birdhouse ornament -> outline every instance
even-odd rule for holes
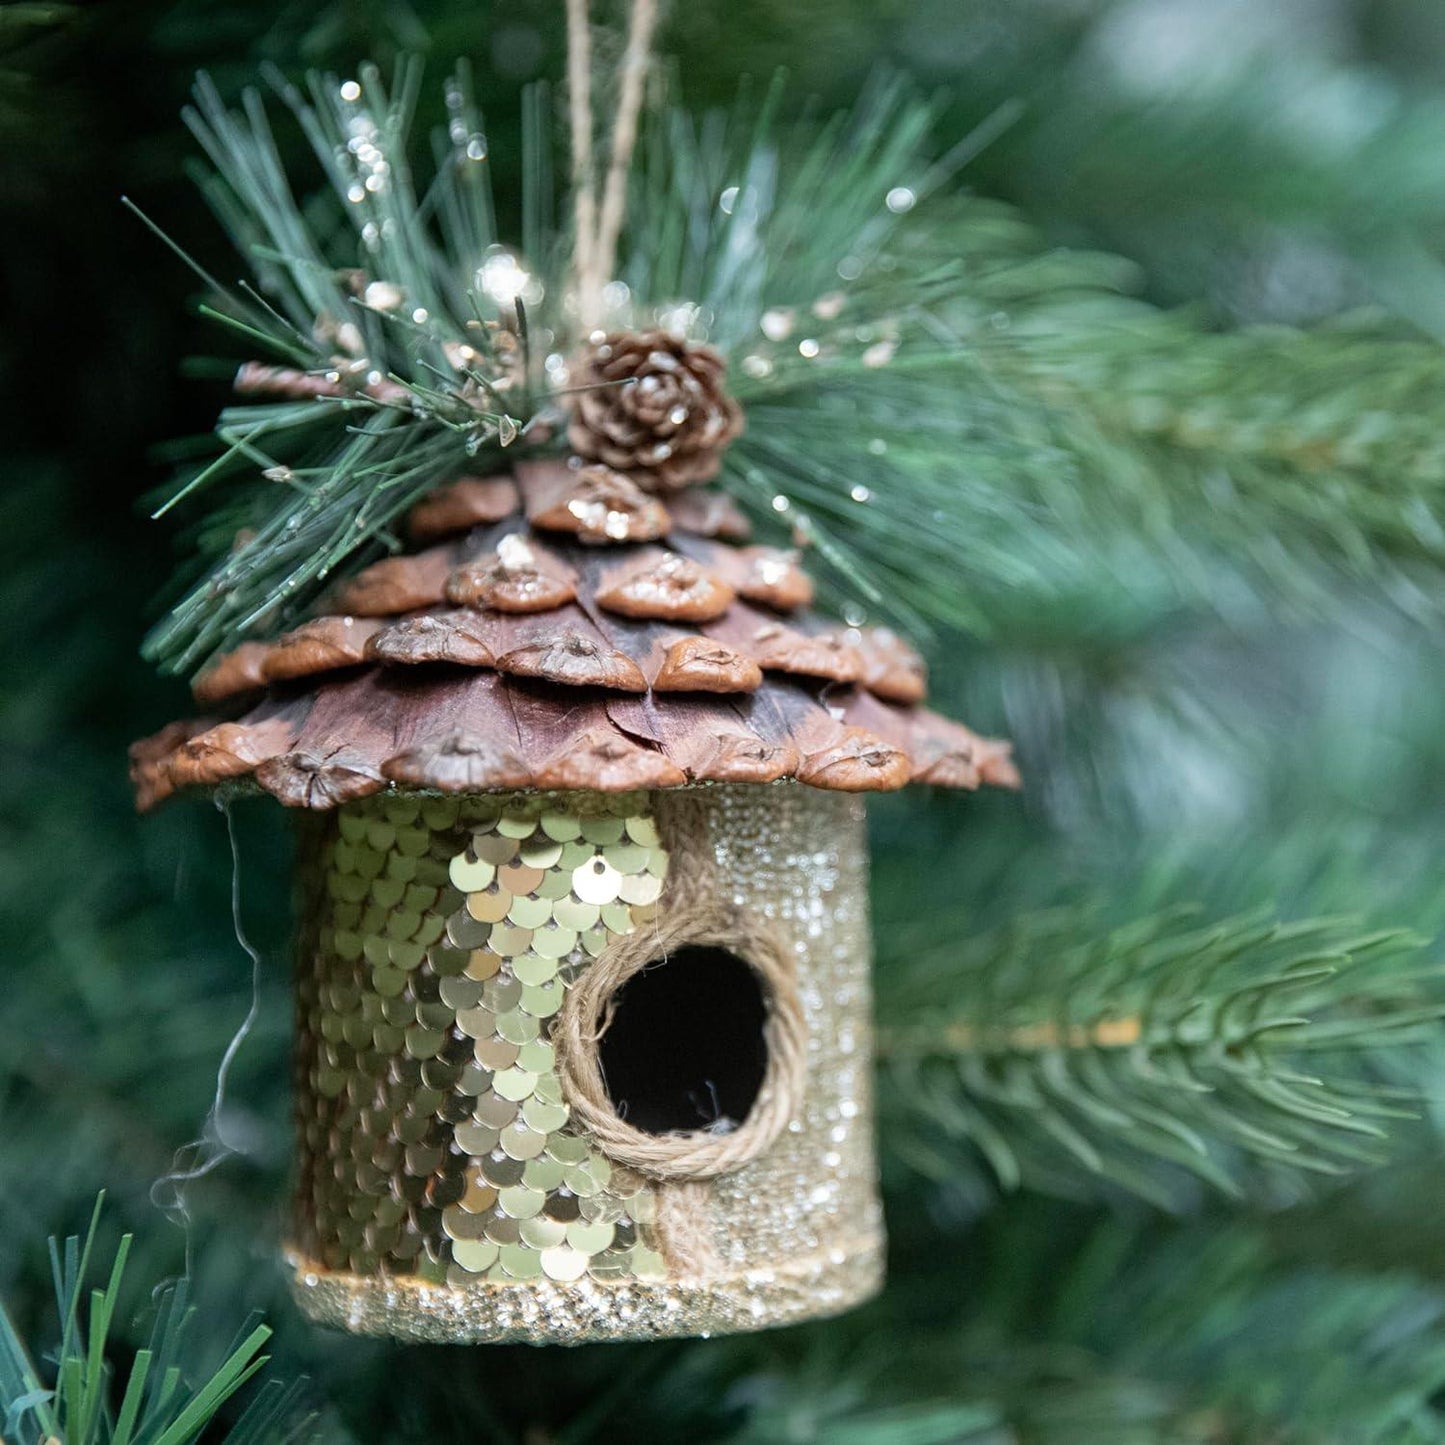
[[[747,415],[731,380],[764,371],[777,322],[723,350],[698,305],[655,301],[613,278],[615,242],[588,197],[591,139],[579,138],[577,236],[550,313],[518,256],[492,247],[459,279],[451,243],[420,265],[412,214],[390,106],[371,76],[329,94],[341,194],[358,208],[359,265],[309,266],[293,285],[267,260],[260,277],[304,319],[302,355],[242,367],[227,435],[258,418],[244,466],[273,461],[236,543],[159,635],[163,661],[212,658],[193,682],[203,719],[172,725],[132,750],[140,807],[182,791],[265,792],[294,812],[299,827],[295,1071],[295,1197],[287,1249],[302,1310],[327,1325],[414,1340],[576,1342],[750,1330],[840,1312],[880,1286],[883,1234],[871,1131],[870,949],[863,795],[919,782],[958,789],[1015,782],[1007,749],[927,710],[920,656],[890,630],[821,619],[798,549],[752,542],[748,517],[715,479],[751,435],[750,473],[785,419]],[[243,122],[203,95],[199,131],[217,163],[266,165],[234,143]],[[454,99],[451,138],[463,173],[476,148],[466,101]],[[290,462],[260,441],[261,425],[306,436]],[[335,426],[335,451],[323,454],[307,425]],[[488,270],[505,295],[484,309]]]

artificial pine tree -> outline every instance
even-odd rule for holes
[[[248,1004],[246,958],[232,946],[224,828],[175,808],[134,832],[105,781],[112,757],[74,746],[57,765],[55,690],[17,692],[10,725],[45,785],[15,796],[46,807],[12,897],[65,887],[66,910],[26,910],[4,1039],[10,1078],[4,1200],[18,1240],[64,1231],[103,1182],[159,1277],[185,1237],[204,1332],[228,1337],[245,1301],[267,1304],[283,1379],[308,1371],[323,1438],[604,1438],[852,1439],[1431,1439],[1440,1436],[1441,1292],[1430,1201],[1437,1189],[1438,992],[1427,948],[1389,924],[1438,925],[1439,654],[1428,632],[1438,596],[1438,347],[1399,320],[1365,314],[1310,331],[1216,329],[1128,298],[1119,261],[1049,248],[1012,213],[953,182],[893,216],[891,290],[929,283],[907,317],[938,343],[923,377],[905,374],[909,340],[835,396],[744,396],[749,430],[731,450],[737,499],[798,529],[836,604],[930,633],[933,691],[949,709],[1015,738],[1028,785],[1024,795],[874,810],[881,1153],[892,1243],[891,1286],[876,1305],[835,1323],[722,1342],[533,1353],[385,1352],[308,1333],[255,1267],[277,1233],[268,1201],[283,1186],[286,1115],[276,1088],[285,1014],[278,862],[263,819],[238,805],[240,918],[265,951],[257,1027],[239,1046],[197,1152],[169,1163],[213,1098],[216,1066]],[[1203,291],[1182,210],[1131,216],[1124,158],[1147,171],[1200,113],[1221,122],[1200,141],[1217,184],[1214,295],[1248,315],[1255,261],[1292,219],[1279,191],[1238,180],[1241,134],[1263,154],[1280,143],[1244,81],[1121,124],[1134,97],[1065,85],[1021,118],[994,109],[969,176],[1028,193],[1038,217],[1093,223],[1187,295]],[[1337,147],[1314,155],[1297,212],[1370,182],[1384,225],[1331,231],[1333,304],[1387,281],[1386,299],[1428,318],[1430,191]],[[33,636],[92,639],[44,673],[80,697],[115,649],[107,607],[135,570],[102,537],[50,569],[39,546],[12,584]],[[644,133],[641,169],[666,194],[727,190],[727,165],[707,158],[727,129],[675,119]],[[1434,109],[1426,100],[1375,126],[1375,153],[1427,158]],[[1024,7],[980,34],[1034,29],[1012,87],[1075,41]],[[25,1248],[5,1257],[22,1332],[44,1346]],[[250,517],[205,523],[213,545],[266,518],[283,478],[246,496]],[[877,445],[863,482],[845,439],[861,415]],[[776,141],[780,167],[808,168],[807,126]],[[145,1200],[155,1181],[188,1230],[171,1236]],[[190,647],[207,609],[183,609],[164,638]],[[44,1421],[23,1402],[4,1437],[43,1437]],[[47,1376],[45,1364],[5,1380],[13,1404]],[[312,203],[303,224],[334,244],[333,212]],[[48,494],[31,488],[15,522],[35,528]],[[1092,156],[1086,199],[1058,184]],[[194,217],[172,210],[165,229],[193,244]],[[633,208],[632,225],[665,226],[667,207]]]

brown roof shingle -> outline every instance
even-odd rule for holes
[[[326,808],[391,787],[468,792],[524,788],[616,791],[714,781],[763,783],[785,778],[844,791],[884,790],[917,781],[958,788],[1017,784],[1008,748],[923,709],[926,677],[918,653],[886,629],[841,628],[807,613],[814,589],[793,552],[746,545],[747,525],[730,499],[698,488],[661,501],[606,470],[530,461],[510,477],[461,479],[417,504],[407,528],[420,550],[373,564],[332,592],[328,611],[269,643],[247,642],[212,665],[194,684],[198,703],[234,717],[173,725],[131,750],[138,806],[150,807],[175,791],[249,779],[290,806]]]

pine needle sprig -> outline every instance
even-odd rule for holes
[[[1177,605],[1212,606],[1231,575],[1268,598],[1328,604],[1321,576],[1379,576],[1388,564],[1445,563],[1445,493],[1441,493],[1438,438],[1445,355],[1435,343],[1405,336],[1376,317],[1308,331],[1277,327],[1216,334],[1190,314],[1164,312],[1133,299],[1136,277],[1119,258],[1055,250],[997,202],[944,195],[922,204],[889,237],[870,274],[838,292],[842,308],[830,328],[805,306],[772,309],[770,326],[789,329],[782,344],[754,341],[760,380],[742,383],[754,422],[729,459],[733,484],[819,546],[835,607],[851,597],[889,620],[997,636],[1026,588],[1039,609],[1067,596],[1078,578],[1165,577]],[[898,567],[895,514],[929,516],[927,550],[910,573]]]
[[[238,112],[229,110],[204,76],[186,119],[211,164],[202,191],[250,265],[255,283],[230,292],[215,286],[209,313],[279,365],[248,364],[238,376],[238,389],[294,401],[226,409],[217,428],[221,454],[186,478],[168,506],[225,482],[231,499],[217,519],[246,522],[230,535],[210,524],[197,578],[147,640],[145,651],[170,671],[188,670],[247,632],[292,623],[342,564],[363,562],[389,543],[389,529],[416,499],[465,467],[484,466],[525,433],[540,411],[529,370],[524,302],[547,281],[524,272],[496,240],[484,132],[466,68],[460,66],[447,90],[449,124],[433,141],[437,174],[421,196],[414,187],[407,151],[421,73],[418,62],[405,62],[389,91],[373,66],[351,83],[313,75],[308,96],[273,76],[331,187],[322,211],[335,219],[324,244],[316,222],[317,204],[299,199],[283,166],[260,94],[248,91]]]
[[[789,87],[781,72],[760,99],[745,85],[729,114],[710,113],[697,120],[676,108],[658,115],[644,139],[636,175],[622,275],[634,294],[655,306],[686,304],[698,309],[708,338],[742,364],[733,385],[743,401],[765,380],[770,388],[783,352],[772,355],[784,324],[807,319],[809,307],[823,300],[819,322],[834,321],[843,293],[855,289],[922,195],[942,184],[964,158],[962,151],[945,166],[931,162],[929,139],[941,106],[915,97],[900,77],[881,73],[865,88],[854,107],[823,122],[783,120]],[[909,294],[912,278],[897,277],[890,287],[892,303]]]
[[[228,292],[197,268],[214,297],[207,312],[279,363],[242,368],[240,389],[296,397],[296,404],[227,409],[218,427],[221,455],[185,479],[169,506],[222,483],[239,496],[216,519],[248,518],[228,547],[223,527],[208,524],[200,533],[226,549],[202,555],[201,575],[148,639],[146,652],[170,670],[188,669],[248,632],[292,623],[336,570],[373,557],[403,509],[454,471],[496,462],[507,445],[523,446],[557,392],[530,362],[575,345],[561,295],[559,238],[543,220],[554,211],[532,106],[523,229],[538,254],[523,264],[498,243],[486,171],[487,141],[465,66],[448,85],[448,129],[433,138],[436,178],[419,193],[412,181],[407,145],[422,69],[413,61],[402,63],[389,90],[372,67],[350,82],[312,75],[304,92],[270,76],[312,147],[329,187],[320,205],[300,199],[286,173],[260,95],[249,91],[233,113],[203,76],[187,119],[212,168],[199,179],[209,203],[251,266],[254,282]],[[865,312],[885,307],[893,318],[875,330],[852,328],[842,364],[875,366],[891,355],[901,331],[922,331],[914,313],[936,288],[884,287],[860,279],[919,196],[947,173],[926,160],[925,141],[937,108],[911,98],[897,79],[882,79],[812,139],[777,119],[787,89],[779,78],[754,114],[743,98],[729,126],[666,109],[655,116],[634,182],[633,224],[621,268],[631,285],[613,302],[620,322],[676,325],[728,348],[754,335],[778,343],[792,324],[769,308],[817,298],[823,318],[842,306],[838,287],[858,279]],[[740,396],[787,390],[808,375],[791,346],[775,362],[761,353],[737,357]],[[824,367],[837,347],[818,343]]]
[[[821,123],[785,121],[786,82],[701,119],[663,106],[649,119],[639,148],[617,278],[602,291],[610,327],[666,326],[722,347],[749,427],[728,454],[723,482],[820,557],[831,608],[906,626],[995,636],[1022,592],[1039,612],[1100,578],[1141,577],[1171,605],[1210,605],[1223,572],[1275,594],[1325,598],[1321,569],[1374,570],[1382,560],[1445,564],[1438,440],[1445,352],[1370,322],[1307,333],[1276,329],[1224,335],[1132,299],[1133,272],[1116,258],[1050,249],[1006,208],[956,194],[956,169],[1012,120],[1005,108],[938,161],[938,106],[881,76],[848,112]],[[502,464],[510,449],[547,446],[565,402],[567,357],[580,344],[566,289],[565,234],[556,229],[540,96],[527,105],[523,259],[500,244],[487,176],[488,142],[464,67],[448,86],[448,127],[432,138],[435,178],[414,183],[408,149],[421,68],[406,61],[389,89],[372,68],[348,83],[313,75],[304,92],[271,77],[311,145],[329,189],[303,202],[283,167],[263,104],[253,92],[233,114],[203,78],[189,120],[213,168],[203,190],[252,267],[254,284],[217,296],[210,310],[276,365],[243,369],[243,390],[297,400],[290,418],[267,406],[265,462],[235,442],[260,440],[235,407],[221,420],[222,462],[195,470],[178,494],[190,499],[219,483],[247,498],[252,518],[236,541],[204,554],[194,586],[148,639],[147,652],[171,670],[193,667],[243,634],[294,622],[329,579],[392,546],[388,530],[415,499],[459,471]],[[294,483],[277,491],[257,471]]]
[[[51,1370],[40,1371],[7,1314],[0,1309],[0,1427],[6,1440],[27,1445],[63,1440],[68,1445],[188,1445],[213,1426],[223,1407],[265,1367],[269,1358],[261,1352],[272,1332],[255,1318],[241,1329],[218,1366],[198,1374],[187,1340],[192,1313],[184,1280],[159,1291],[149,1344],[136,1352],[123,1384],[115,1375],[108,1352],[131,1243],[129,1234],[120,1240],[106,1283],[85,1295],[104,1199],[98,1199],[84,1240],[72,1235],[62,1246],[51,1240],[52,1276],[62,1332]],[[296,1445],[309,1436],[315,1417],[300,1410],[299,1385],[286,1387],[272,1381],[262,1388],[225,1438],[235,1445]]]
[[[1101,1229],[1083,1252],[1055,1326],[1062,1341],[1098,1351],[1132,1373],[1170,1383],[1185,1397],[1210,1407],[1233,1439],[1258,1439],[1263,1431],[1294,1439],[1437,1441],[1445,1439],[1445,1422],[1438,1403],[1445,1376],[1445,1297],[1402,1271],[1370,1271],[1285,1262],[1273,1257],[1262,1235],[1239,1225],[1211,1230],[1193,1228],[1141,1250],[1133,1231],[1118,1227]],[[1347,1359],[1350,1365],[1338,1370],[1325,1363]]]
[[[1404,933],[1368,933],[1331,919],[1286,924],[1248,915],[1203,926],[1179,911],[1144,918],[1124,928],[1102,931],[1086,907],[1034,913],[965,946],[919,939],[896,967],[883,960],[881,1047],[895,1147],[914,1164],[934,1173],[964,1145],[976,1149],[1005,1188],[1026,1184],[1056,1189],[1117,1187],[1169,1208],[1189,1197],[1191,1177],[1235,1197],[1260,1184],[1298,1194],[1305,1176],[1342,1174],[1384,1158],[1390,1123],[1413,1117],[1413,1101],[1370,1067],[1373,1053],[1427,1040],[1443,1013],[1439,971],[1417,965],[1419,941]],[[949,1005],[939,1010],[940,973],[950,964]]]

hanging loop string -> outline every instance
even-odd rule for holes
[[[611,278],[616,258],[616,249],[626,209],[628,175],[637,136],[650,50],[657,17],[657,0],[633,0],[627,43],[622,62],[617,116],[613,127],[611,155],[603,195],[594,256],[598,288]]]
[[[596,237],[596,201],[594,177],[593,124],[591,86],[591,40],[587,0],[567,0],[567,47],[572,186],[574,206],[573,278],[585,316],[595,301],[585,295],[592,273],[592,253]]]
[[[610,154],[599,214],[594,183],[590,35],[586,0],[567,0],[569,85],[574,199],[574,264],[581,326],[585,333],[601,320],[603,287],[611,277],[626,209],[628,176],[637,138],[648,64],[658,13],[657,0],[632,0],[626,45],[619,70],[618,101],[611,136]]]

